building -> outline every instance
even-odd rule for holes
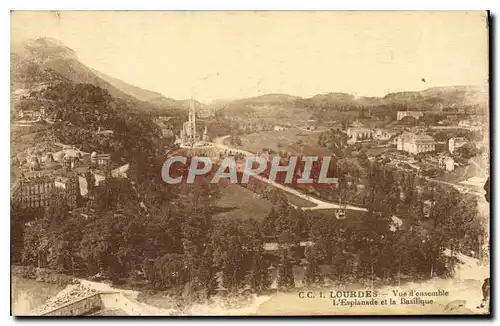
[[[174,137],[174,133],[170,128],[166,127],[161,127],[161,129],[162,137],[167,138]]]
[[[398,121],[404,118],[405,117],[409,116],[413,117],[418,120],[419,119],[423,116],[423,112],[419,111],[398,111],[397,114],[397,119]]]
[[[390,130],[382,129],[376,129],[373,134],[373,138],[377,140],[381,140],[386,141],[390,140],[395,134],[395,132]]]
[[[106,175],[103,171],[97,170],[95,170],[92,172],[95,180],[95,186],[98,186],[106,180]]]
[[[477,121],[473,121],[471,124],[470,130],[473,131],[481,131],[488,128],[490,127],[488,126],[483,125],[483,123]]]
[[[468,143],[468,141],[466,138],[462,137],[456,137],[454,138],[450,138],[448,142],[448,148],[450,153],[452,153],[461,147]]]
[[[110,154],[98,154],[97,157],[97,162],[100,167],[108,167],[110,164],[111,158]]]
[[[46,109],[42,108],[38,111],[32,110],[20,110],[18,113],[18,117],[21,119],[26,119],[28,118],[33,119],[37,119],[41,118],[45,116],[45,110]]]
[[[61,175],[54,178],[54,187],[63,190],[65,195],[67,198],[67,202],[69,207],[73,208],[77,206],[77,196],[79,192],[79,182],[78,177],[75,173],[70,175],[64,176]]]
[[[128,172],[130,168],[130,164],[128,163],[115,169],[111,171],[111,175],[112,177],[121,178],[127,178],[127,172]]]
[[[470,128],[471,126],[471,122],[468,120],[461,120],[460,122],[459,120],[458,127],[463,128]]]
[[[274,131],[284,131],[285,129],[284,127],[277,125],[274,126]]]
[[[423,212],[424,217],[429,218],[431,215],[432,209],[434,205],[434,202],[430,200],[425,200],[427,201],[424,201],[422,209],[422,214]]]
[[[191,99],[188,117],[188,121],[184,123],[180,133],[181,144],[185,146],[190,146],[194,144],[197,140],[196,129],[196,112],[193,101]]]
[[[453,171],[455,166],[455,164],[454,159],[448,156],[440,156],[438,159],[438,164],[439,168],[448,171]]]
[[[90,160],[91,166],[95,168],[102,167],[106,168],[109,167],[111,162],[111,158],[110,154],[98,154],[96,151],[92,152]]]
[[[397,149],[400,151],[404,151],[410,154],[414,155],[427,152],[431,152],[435,151],[436,142],[432,137],[424,134],[417,134],[406,132],[397,138]]]
[[[373,139],[373,130],[372,130],[368,128],[360,127],[351,127],[347,129],[347,135],[351,138],[351,142],[359,142]]]
[[[49,205],[49,199],[50,193],[54,187],[54,177],[51,175],[44,175],[40,176],[25,178],[21,179],[19,183],[19,187],[18,191],[19,199],[23,208],[30,208],[45,207]]]

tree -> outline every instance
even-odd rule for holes
[[[89,171],[88,170],[85,174],[86,184],[87,182],[88,197],[90,198],[92,197],[95,186],[95,182],[96,182],[94,175]]]
[[[11,258],[12,262],[22,262],[25,232],[29,224],[35,220],[43,217],[43,210],[35,208],[23,208],[19,202],[11,201],[11,213],[10,217],[11,233]]]
[[[474,144],[469,142],[465,144],[457,149],[456,151],[458,155],[465,159],[469,159],[478,155],[478,151],[474,145]]]
[[[28,265],[33,265],[39,267],[43,267],[43,257],[44,257],[43,253],[46,252],[47,246],[47,241],[44,236],[46,227],[42,218],[40,218],[30,222],[29,226],[26,227],[24,234],[23,241],[22,260],[23,264]]]
[[[51,229],[47,230],[47,235],[49,248],[47,257],[48,267],[60,271],[70,271],[73,275],[75,268],[75,255],[82,237],[81,228],[77,220],[70,217],[57,229]]]
[[[113,250],[114,245],[112,242],[112,226],[113,222],[111,214],[106,213],[97,218],[92,220],[85,226],[82,238],[80,242],[77,254],[85,264],[88,275],[92,275],[105,272],[111,263],[113,263],[110,258],[114,257],[117,252]]]
[[[317,265],[322,264],[326,264],[330,266],[331,274],[328,276],[332,279],[342,279],[346,273],[346,263],[348,256],[347,251],[348,243],[351,239],[347,237],[347,231],[342,221],[321,215],[315,216],[310,226],[309,237],[314,246],[306,250],[306,257],[310,265],[310,270],[307,272],[313,274],[308,276],[309,279],[314,279],[321,276],[315,274]]]
[[[185,284],[188,278],[188,272],[187,267],[184,262],[184,258],[182,254],[167,254],[157,259],[154,263],[153,270],[150,277],[150,281],[154,287],[160,289],[164,289],[173,287]]]
[[[244,233],[247,237],[248,248],[247,263],[249,266],[249,271],[247,275],[247,282],[254,291],[262,291],[267,289],[270,285],[270,274],[269,270],[270,264],[265,258],[265,255],[263,246],[264,242],[262,236],[262,229],[257,221],[250,219],[252,220],[246,220],[243,224]]]
[[[291,255],[289,249],[282,248],[280,251],[280,263],[278,267],[278,287],[287,289],[295,286],[293,271],[293,265]]]
[[[360,166],[364,167],[368,167],[370,164],[370,160],[369,162],[368,157],[366,151],[362,151],[358,154],[357,158],[360,165]]]
[[[248,265],[245,260],[247,254],[248,246],[242,228],[240,228],[237,222],[233,220],[221,220],[215,228],[212,237],[214,261],[215,266],[222,272],[223,286],[231,291],[241,288],[246,276]]]
[[[271,210],[268,215],[265,216],[263,223],[263,231],[264,235],[269,236],[274,236],[276,233],[276,227],[277,213],[274,207],[272,207]]]
[[[305,252],[305,256],[308,262],[308,267],[307,265],[305,276],[305,280],[306,284],[317,284],[322,282],[322,278],[321,271],[319,267],[320,263],[325,260],[324,254],[324,250],[319,249],[317,246],[313,245],[314,246],[306,247]]]
[[[55,188],[49,194],[49,205],[46,210],[44,214],[44,218],[48,224],[50,229],[56,229],[66,222],[70,208],[68,205],[68,200],[66,194],[63,190]]]

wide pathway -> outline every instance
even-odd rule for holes
[[[334,209],[339,209],[342,207],[337,204],[324,201],[319,199],[303,193],[297,190],[292,188],[275,182],[259,175],[253,175],[251,176],[259,180],[267,183],[279,189],[287,192],[293,195],[315,204],[317,205],[313,207],[302,207],[303,210],[311,210]],[[247,156],[254,156],[255,154],[241,149],[233,148],[224,144],[225,140],[229,138],[230,134],[225,136],[219,137],[214,140],[214,144],[218,147],[222,149],[240,153]],[[362,211],[367,212],[366,208],[350,205],[346,205],[345,209],[349,210]]]

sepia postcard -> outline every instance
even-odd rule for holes
[[[235,316],[490,315],[490,182],[489,13],[481,11],[378,11],[12,11],[10,60],[11,182],[11,315],[18,316]]]

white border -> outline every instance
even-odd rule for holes
[[[494,15],[499,13],[497,0],[459,0],[439,2],[435,0],[408,1],[372,0],[352,0],[340,2],[313,0],[302,1],[290,0],[285,1],[257,0],[250,1],[194,0],[155,2],[143,0],[139,1],[122,0],[118,1],[89,0],[81,1],[46,0],[41,1],[2,1],[1,6],[0,22],[3,26],[1,35],[2,43],[6,48],[10,48],[10,19],[9,10],[156,10],[485,10],[489,9]],[[10,290],[10,270],[7,265],[10,260],[9,254],[10,242],[9,204],[10,192],[9,183],[5,177],[1,187],[1,203],[0,208],[3,212],[1,232],[4,245],[1,255],[2,268],[0,270],[4,293],[0,296],[2,312],[2,326],[16,322],[10,315],[10,298],[7,294]],[[0,162],[4,169],[6,177],[10,167],[10,120],[9,109],[10,105],[9,58],[8,50],[1,51],[2,71],[1,75],[2,103],[3,108],[0,112],[3,116],[0,120],[1,144],[2,158]],[[435,324],[450,323],[454,320],[422,320],[426,323]],[[498,314],[498,282],[494,281],[495,285],[495,309]],[[172,324],[178,324],[181,320],[156,320]],[[271,321],[256,320],[247,322],[267,324]],[[92,322],[98,324],[103,324],[109,320],[98,319]],[[325,320],[325,322],[343,323],[345,320]],[[499,233],[499,222],[497,222],[494,231],[495,235]],[[135,324],[142,324],[143,320],[130,320]],[[219,320],[208,321],[204,322],[216,324],[223,321]],[[494,119],[495,124],[500,119],[498,113]],[[497,198],[496,187],[491,192]],[[493,91],[498,95],[498,84]],[[498,140],[494,151],[498,153]],[[495,258],[498,258],[498,250],[495,250]],[[238,321],[230,319],[226,321],[233,323]],[[360,323],[369,320],[359,320],[355,323]],[[273,320],[273,322],[284,322],[284,320]],[[497,216],[496,211],[492,214],[492,218]],[[498,171],[498,163],[493,168]],[[496,103],[492,103],[492,108],[496,107]],[[497,279],[498,272],[493,277]],[[399,319],[395,322],[405,322]],[[468,320],[474,323],[480,321]],[[497,68],[494,75],[498,75]],[[495,34],[495,41],[498,41]],[[296,320],[300,322],[305,320]]]

